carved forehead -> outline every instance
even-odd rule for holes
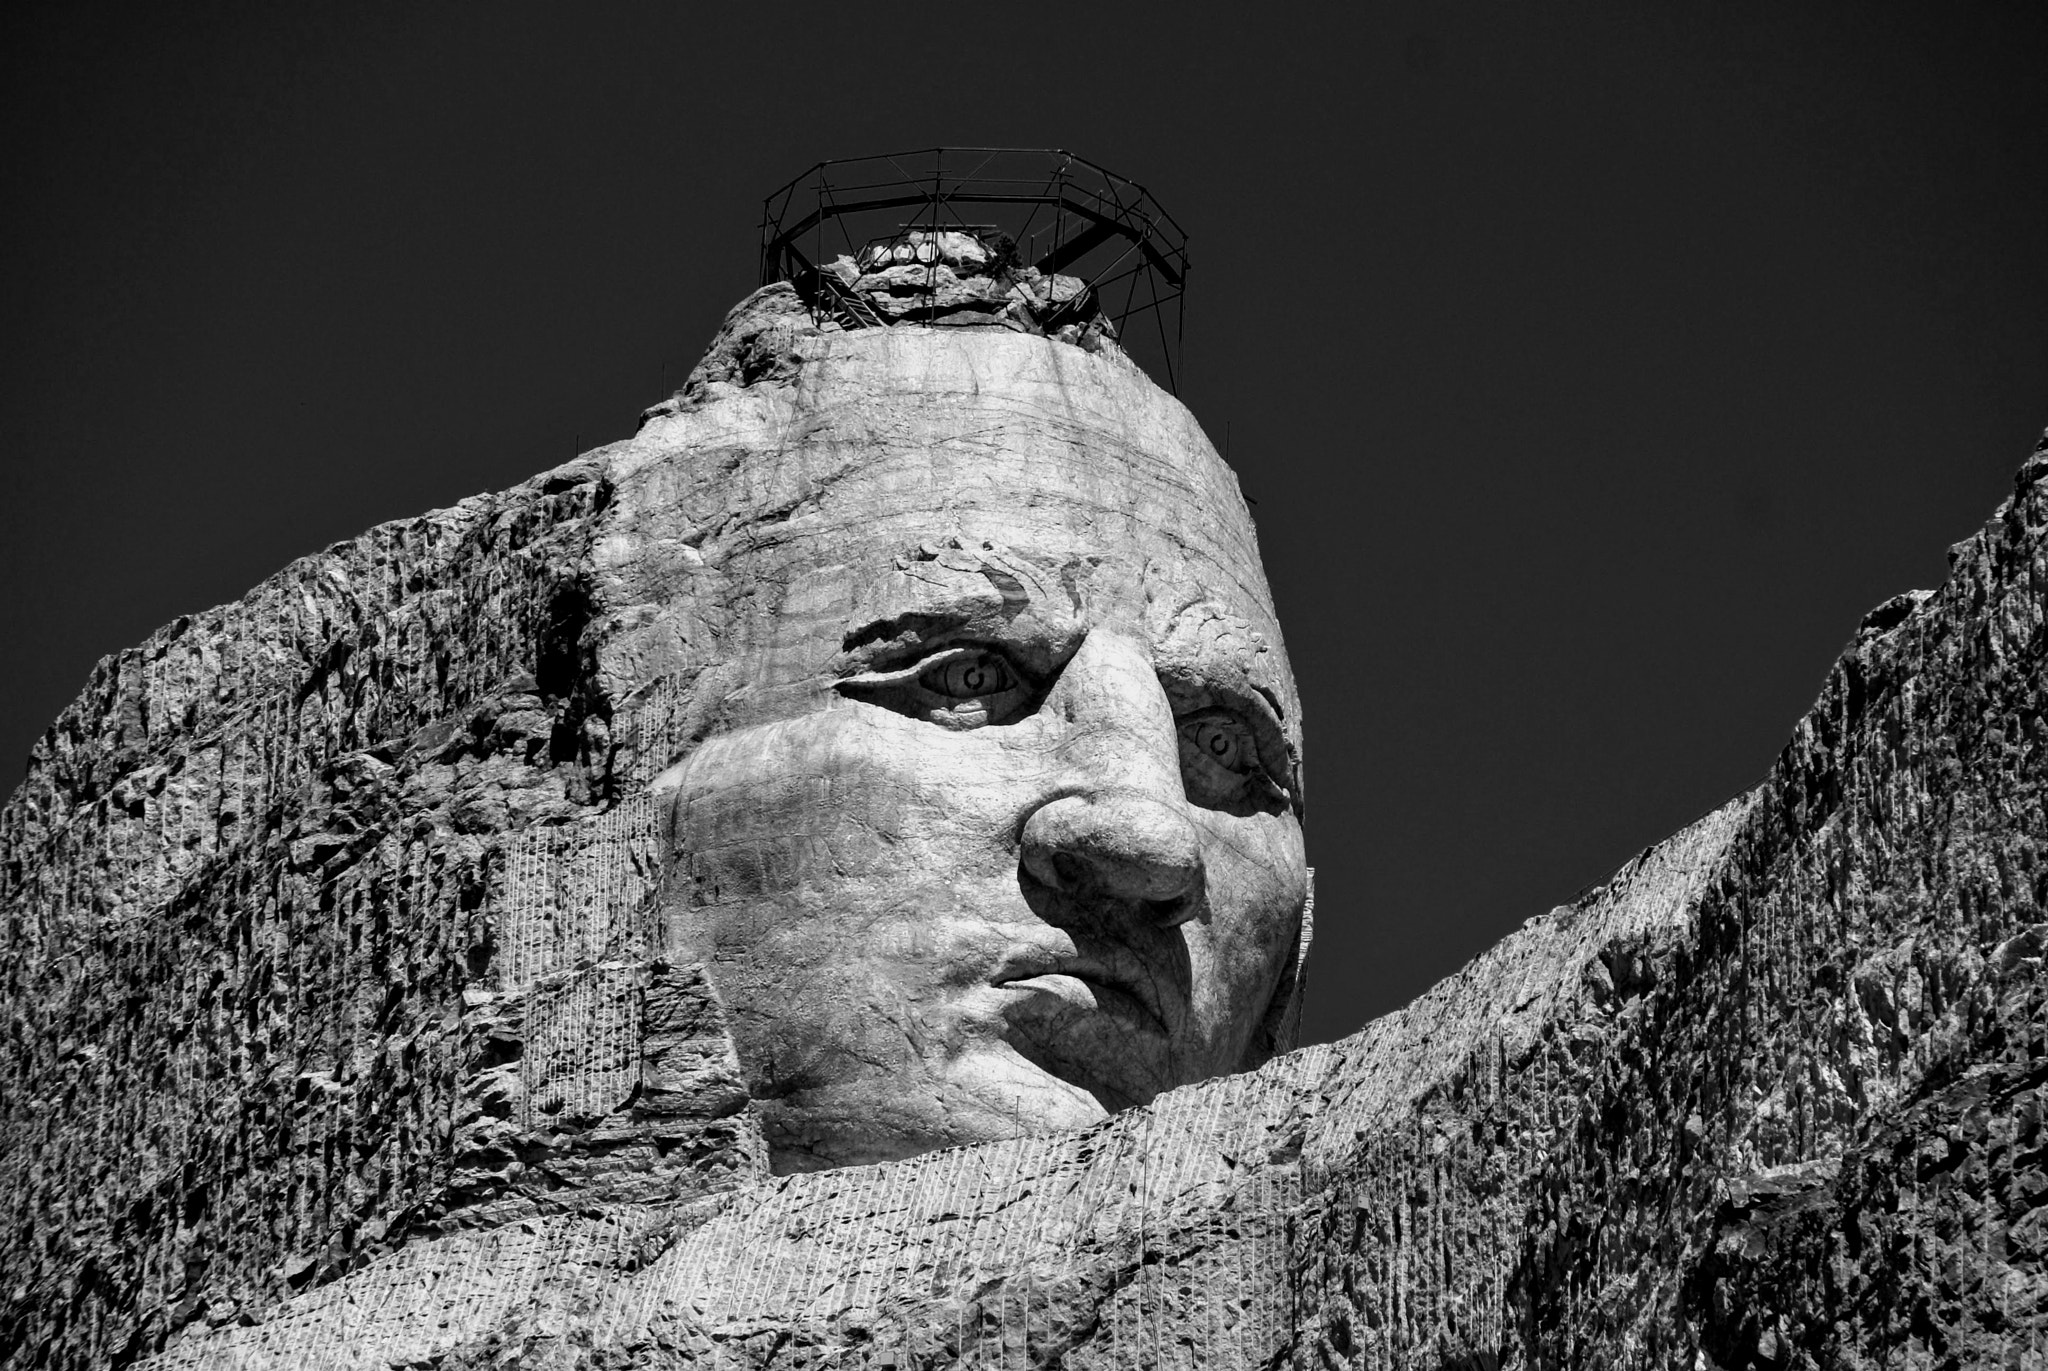
[[[1185,410],[1146,382],[1074,349],[983,336],[970,346],[939,331],[874,330],[831,340],[784,407],[722,404],[664,421],[618,459],[618,501],[608,514],[603,596],[615,625],[604,658],[623,688],[664,670],[719,664],[727,678],[769,688],[791,687],[825,669],[848,635],[889,616],[961,604],[990,621],[1119,625],[1171,659],[1195,650],[1241,652],[1280,697],[1293,701],[1255,534],[1235,479]]]

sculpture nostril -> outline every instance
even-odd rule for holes
[[[1162,929],[1171,929],[1192,921],[1207,922],[1207,909],[1205,904],[1188,895],[1181,895],[1162,899],[1147,900],[1145,904],[1154,921],[1155,926]]]
[[[1039,884],[1056,891],[1071,891],[1085,883],[1086,872],[1073,856],[1067,853],[1027,844],[1022,855],[1022,865],[1026,873]]]

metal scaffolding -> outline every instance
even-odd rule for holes
[[[761,283],[791,281],[811,299],[832,286],[826,264],[840,255],[866,262],[900,246],[913,252],[912,235],[957,231],[1007,245],[1017,266],[1082,282],[1072,312],[1099,311],[1124,347],[1178,391],[1187,254],[1185,232],[1142,186],[1070,153],[1057,149],[935,148],[820,162],[766,198],[762,222]],[[863,325],[886,322],[853,299],[834,302]]]

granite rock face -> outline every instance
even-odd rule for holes
[[[700,1199],[750,1178],[1089,1124],[1174,1086],[1258,1064],[1291,1043],[1308,902],[1300,832],[1299,708],[1243,499],[1192,418],[1107,341],[1085,348],[1005,324],[847,328],[782,285],[742,303],[680,395],[645,415],[638,435],[511,491],[347,542],[113,660],[51,732],[4,816],[11,1056],[7,1148],[9,1342],[80,1362],[135,1357],[184,1325],[230,1321],[398,1248],[594,1208],[657,1249]]]
[[[856,327],[773,290],[737,311],[695,377],[629,441],[509,492],[367,534],[108,661],[50,734],[0,821],[8,1003],[0,1338],[9,1365],[945,1367],[1799,1367],[2048,1365],[2047,813],[2048,447],[1986,528],[1953,550],[1947,583],[1874,610],[1762,782],[1352,1039],[1283,1054],[1299,987],[1306,890],[1217,866],[1215,907],[1154,910],[1234,1007],[1205,1019],[1191,990],[1152,1074],[1107,1100],[1099,1022],[1036,1012],[989,1035],[932,1033],[960,1049],[833,1066],[835,1047],[887,1018],[890,979],[981,944],[893,942],[872,919],[848,929],[852,1013],[816,1042],[796,1088],[769,1044],[810,1010],[775,1005],[764,946],[780,930],[874,904],[884,843],[819,836],[804,814],[854,812],[867,835],[940,834],[908,859],[979,880],[992,792],[962,794],[953,746],[1006,786],[1047,782],[1019,758],[1074,755],[1167,785],[1166,730],[1193,833],[1297,845],[1299,713],[1236,488],[1184,412],[1099,339],[1093,351],[1004,325]],[[1077,853],[1076,823],[1044,838],[1042,883],[1124,912]],[[1114,870],[1158,873],[1170,823],[1127,812]],[[1257,706],[1274,716],[1217,777],[1207,723]],[[878,1122],[858,1093],[908,1081],[953,1108]],[[918,763],[838,766],[818,718]],[[1009,688],[1081,733],[1022,744]],[[735,776],[771,793],[769,832],[724,799]],[[972,631],[911,641],[945,602]],[[908,608],[869,605],[877,582],[927,596]],[[887,806],[848,798],[847,779],[880,776]],[[862,1120],[896,1158],[859,1165]],[[1036,653],[1060,653],[1061,675],[1030,688]],[[914,671],[862,651],[908,641]],[[1003,881],[1032,876],[1020,833]]]

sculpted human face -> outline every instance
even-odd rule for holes
[[[779,1170],[863,1162],[1094,1119],[1177,1085],[1241,1068],[1292,956],[1305,897],[1293,691],[1239,507],[1181,510],[1163,528],[1148,504],[1192,505],[1200,488],[1139,489],[1168,471],[1088,483],[1058,461],[1002,461],[999,483],[966,500],[951,465],[929,450],[901,453],[839,481],[825,509],[729,563],[727,576],[760,589],[722,629],[743,655],[726,722],[659,783],[671,806],[661,917],[670,949],[706,963],[724,1001]]]

